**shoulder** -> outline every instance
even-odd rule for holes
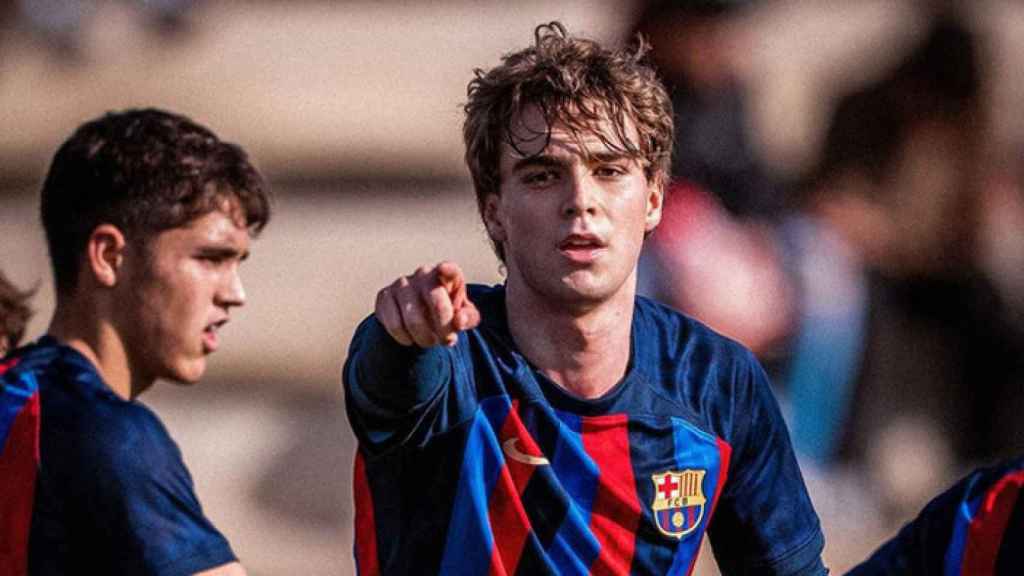
[[[47,395],[44,390],[40,432],[42,440],[42,462],[45,467],[70,467],[69,473],[91,472],[90,476],[100,483],[116,478],[126,479],[143,478],[169,473],[178,474],[176,470],[183,469],[180,452],[161,421],[149,408],[136,401],[125,401],[111,394],[90,394],[72,397],[57,390]]]
[[[637,297],[634,315],[634,328],[637,345],[636,351],[645,356],[658,355],[664,363],[677,369],[706,371],[710,370],[719,375],[741,375],[760,370],[760,365],[751,351],[738,342],[716,332],[702,323],[670,307],[645,297]]]

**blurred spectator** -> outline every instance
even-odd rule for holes
[[[662,223],[646,245],[640,268],[640,291],[676,307],[751,348],[772,373],[772,363],[791,328],[791,293],[775,243],[775,221],[783,204],[782,189],[756,153],[748,127],[747,90],[742,81],[739,65],[743,18],[752,2],[732,0],[700,0],[685,2],[655,0],[643,8],[634,29],[652,42],[651,56],[669,89],[676,117],[675,150],[672,167],[673,182],[666,196]]]
[[[710,192],[730,214],[742,217],[774,215],[783,204],[778,187],[755,150],[749,129],[747,88],[741,80],[740,59],[745,57],[742,51],[742,17],[754,2],[738,0],[652,0],[642,10],[634,30],[649,39],[652,46],[651,57],[662,76],[672,98],[677,128],[675,136],[672,176],[676,179],[688,181]]]
[[[32,291],[20,291],[8,280],[1,270],[0,272],[0,357],[5,356],[9,350],[17,347],[24,335],[27,324],[32,314],[32,310],[28,307],[28,301],[32,295]]]
[[[83,57],[82,37],[83,31],[96,8],[96,1],[72,0],[18,0],[19,16],[29,29],[41,39],[59,58],[69,61],[76,61]],[[179,33],[186,28],[186,16],[197,0],[136,0],[132,3],[141,12],[145,22],[150,28],[163,35],[171,35]]]
[[[971,461],[1009,454],[1023,446],[1024,432],[1019,416],[1024,405],[1021,341],[991,286],[978,271],[976,251],[981,229],[985,123],[977,38],[960,23],[946,17],[937,19],[924,40],[894,71],[841,99],[830,122],[821,159],[801,196],[805,213],[788,227],[794,257],[800,315],[787,377],[782,380],[791,404],[791,424],[796,446],[823,464],[847,463],[866,474],[870,493],[877,496],[890,521],[902,521]]]

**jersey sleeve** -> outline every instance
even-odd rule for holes
[[[786,427],[764,371],[748,352],[745,360],[734,369],[733,390],[721,396],[728,405],[721,410],[729,415],[730,430],[726,432],[732,451],[729,477],[709,529],[709,534],[716,559],[724,574],[817,575],[827,573],[821,561],[824,539],[795,457]]]
[[[65,533],[51,535],[33,532],[32,568],[34,573],[59,573],[68,566],[51,571],[47,569],[48,558],[66,557],[45,549],[48,544],[72,549],[70,555],[91,565],[116,567],[118,573],[166,576],[190,575],[238,560],[226,539],[206,517],[194,492],[192,479],[184,464],[179,450],[156,417],[141,405],[124,409],[128,413],[75,433],[91,435],[76,442],[62,456],[59,473],[51,477],[63,493],[57,501],[42,503],[42,509],[65,508],[51,511],[67,520],[49,525]],[[54,460],[44,454],[44,465]]]
[[[427,349],[414,346],[404,346],[395,341],[372,315],[360,325],[354,334],[343,370],[343,381],[348,419],[362,447],[371,457],[399,446],[423,445],[432,437],[447,430],[472,413],[473,391],[469,385],[470,377],[465,368],[466,336],[461,334],[456,347],[437,346]]]
[[[1024,481],[1024,455],[992,467],[977,469],[932,500],[913,521],[904,526],[897,535],[885,543],[866,560],[848,573],[852,576],[864,576],[894,574],[955,574],[959,575],[1020,574],[1024,568],[1024,552],[1019,545],[1024,524],[1024,501],[1020,496]]]

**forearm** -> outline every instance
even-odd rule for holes
[[[233,562],[215,568],[197,573],[195,576],[248,576],[243,566],[237,562]]]
[[[445,347],[424,349],[414,345],[406,346],[397,343],[373,317],[359,326],[353,339],[348,359],[345,364],[343,378],[348,415],[354,430],[364,444],[387,445],[407,436],[435,402],[452,379],[451,352]]]

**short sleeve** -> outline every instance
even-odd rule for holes
[[[192,479],[182,460],[179,450],[155,415],[140,405],[125,405],[116,411],[118,415],[93,426],[90,435],[75,442],[61,463],[56,463],[44,453],[43,461],[59,468],[50,480],[56,488],[49,492],[64,491],[54,499],[65,509],[59,512],[65,519],[64,533],[54,545],[64,548],[67,558],[86,566],[110,569],[112,573],[170,576],[189,575],[237,560],[229,544],[206,517],[194,492]],[[45,532],[38,540],[33,536],[34,569],[48,574],[41,566],[47,554]]]
[[[723,573],[798,575],[826,573],[820,557],[825,543],[819,521],[806,490],[782,416],[763,370],[752,356],[747,353],[746,362],[739,362],[734,371],[734,380],[729,402],[731,429],[728,440],[733,449],[729,477],[709,530],[713,550]]]

